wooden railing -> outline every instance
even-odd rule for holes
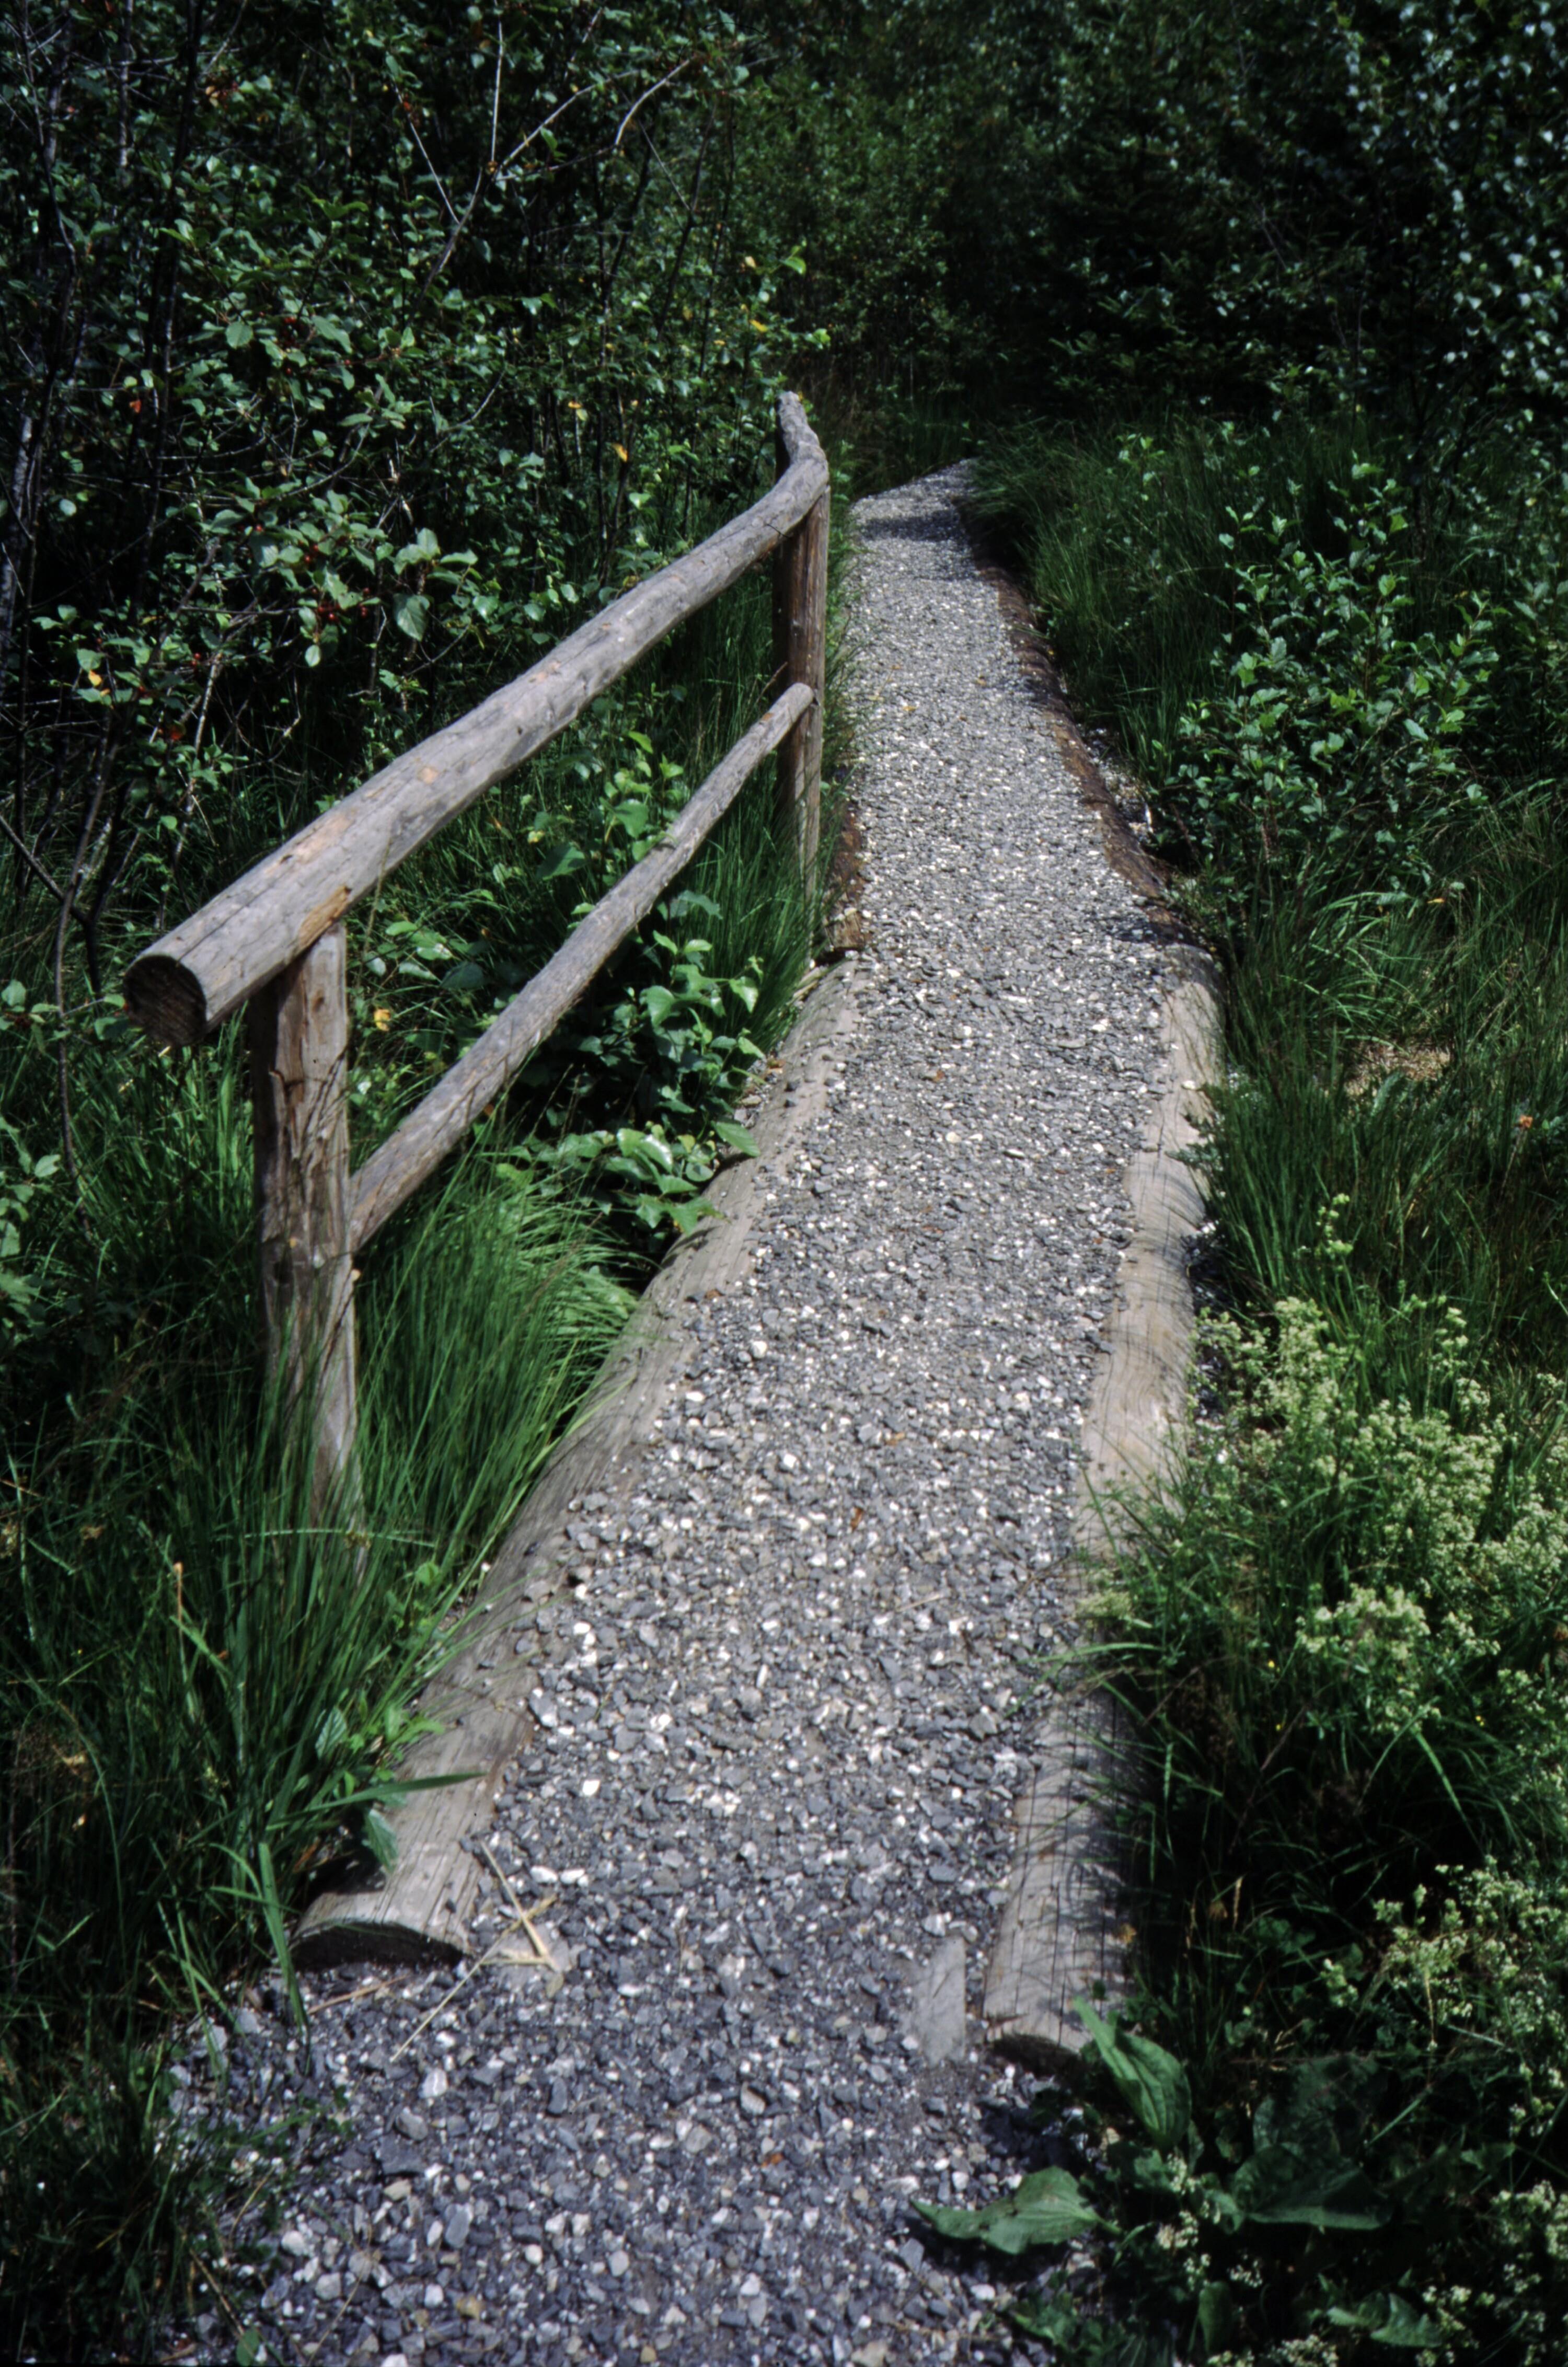
[[[318,1512],[352,1489],[356,1416],[353,1258],[502,1092],[692,857],[767,753],[778,751],[778,803],[805,867],[815,866],[819,826],[829,481],[826,460],[795,395],[778,402],[778,477],[769,493],[693,550],[633,588],[518,678],[373,776],[150,947],[126,979],[129,1013],[143,1028],[174,1046],[196,1045],[244,1003],[248,1005],[262,1302],[269,1371],[280,1374],[288,1399],[313,1408],[312,1501]],[[558,951],[356,1174],[348,1167],[346,912],[443,827],[551,742],[646,652],[772,553],[777,697],[677,814],[659,844],[595,906]]]

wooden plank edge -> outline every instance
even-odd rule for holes
[[[1205,1220],[1201,1182],[1187,1155],[1199,1139],[1207,1095],[1221,1072],[1221,1008],[1218,972],[1199,948],[1174,943],[1166,951],[1182,974],[1165,998],[1165,1077],[1145,1138],[1127,1171],[1133,1237],[1123,1253],[1107,1347],[1086,1416],[1074,1520],[1074,1560],[1081,1575],[1114,1556],[1132,1517],[1131,1500],[1171,1481],[1179,1468],[1187,1435],[1189,1376],[1196,1309],[1187,1264],[1188,1243]],[[1072,2011],[1075,1997],[1115,1996],[1124,1989],[1119,1845],[1109,1797],[1121,1785],[1127,1738],[1114,1706],[1104,1696],[1082,1692],[1048,1711],[1035,1770],[1014,1808],[1014,1857],[987,1969],[983,2011],[988,2044],[1034,2069],[1060,2069],[1082,2050],[1086,2034]]]
[[[487,1827],[506,1768],[538,1738],[521,1684],[504,1688],[499,1680],[522,1667],[515,1653],[519,1614],[567,1591],[576,1553],[564,1529],[581,1498],[597,1492],[622,1509],[632,1493],[660,1412],[670,1401],[693,1350],[687,1311],[714,1291],[729,1291],[746,1271],[746,1240],[773,1169],[826,1106],[828,1080],[857,1025],[858,966],[851,957],[827,973],[814,973],[750,1125],[759,1155],[724,1168],[705,1195],[719,1212],[672,1250],[607,1359],[578,1422],[556,1448],[494,1562],[455,1659],[426,1691],[420,1712],[440,1718],[442,1730],[415,1745],[399,1771],[409,1779],[462,1777],[409,1795],[388,1816],[398,1842],[398,1859],[383,1882],[319,1894],[301,1916],[292,1941],[297,1961],[306,1965],[373,1958],[407,1963],[469,1954],[480,1866],[465,1844]]]

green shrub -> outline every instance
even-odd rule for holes
[[[1446,639],[1408,630],[1413,600],[1404,549],[1412,527],[1400,486],[1365,462],[1355,468],[1326,527],[1329,549],[1305,540],[1300,520],[1255,507],[1234,512],[1219,546],[1234,561],[1237,620],[1223,637],[1230,662],[1224,686],[1187,703],[1176,723],[1176,745],[1162,768],[1162,805],[1202,866],[1209,892],[1251,899],[1264,873],[1293,886],[1310,866],[1319,896],[1344,883],[1393,896],[1428,889],[1435,841],[1464,804],[1484,795],[1460,742],[1484,713],[1483,693],[1496,663],[1484,603],[1468,603],[1460,628]]]

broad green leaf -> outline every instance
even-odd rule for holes
[[[394,611],[395,621],[400,630],[412,640],[420,640],[426,629],[429,611],[429,601],[424,595],[411,594],[398,600]]]
[[[653,984],[643,991],[642,1001],[649,1019],[654,1027],[661,1027],[676,1007],[676,999],[667,987]]]
[[[315,1736],[314,1746],[317,1757],[324,1760],[341,1747],[347,1738],[348,1729],[347,1717],[341,1707],[335,1706],[322,1722]]]
[[[937,2232],[955,2241],[981,2241],[995,2251],[1016,2257],[1034,2246],[1068,2243],[1099,2225],[1098,2215],[1085,2200],[1075,2179],[1064,2170],[1052,2169],[1028,2175],[1015,2191],[977,2211],[917,2203],[914,2206]]]
[[[543,863],[538,875],[541,881],[547,881],[572,874],[583,867],[586,858],[576,845],[569,844],[556,848]]]
[[[380,1865],[388,1871],[395,1864],[398,1855],[398,1840],[394,1829],[380,1809],[371,1806],[366,1813],[363,1822],[363,1832],[367,1845]]]
[[[1061,2360],[1071,2360],[1086,2367],[1173,2367],[1175,2353],[1170,2338],[1164,2331],[1134,2327],[1109,2327],[1095,2310],[1092,2303],[1067,2300],[1052,2293],[1028,2293],[1021,2296],[1008,2313],[1014,2324],[1023,2331],[1056,2344]]]
[[[708,1200],[699,1198],[667,1206],[667,1212],[683,1236],[689,1234],[702,1219],[718,1216],[719,1212]]]
[[[1379,2195],[1358,2166],[1341,2154],[1323,2154],[1312,2159],[1290,2146],[1265,2146],[1242,2165],[1232,2182],[1232,2196],[1247,2218],[1256,2223],[1371,2231],[1386,2225],[1392,2207]]]
[[[718,1138],[744,1157],[755,1157],[758,1155],[758,1147],[754,1138],[744,1127],[733,1121],[722,1120],[715,1123],[713,1130]]]
[[[413,541],[402,548],[397,554],[393,563],[396,572],[401,573],[412,565],[432,561],[440,556],[440,546],[434,533],[427,527],[422,529]]]
[[[1077,1999],[1074,2008],[1087,2030],[1101,2062],[1149,2137],[1165,2151],[1181,2144],[1190,2125],[1192,2112],[1189,2084],[1184,2068],[1173,2056],[1148,2039],[1125,2031],[1101,2016],[1087,1999]]]
[[[1443,2330],[1437,2321],[1422,2314],[1398,2293],[1372,2295],[1352,2310],[1342,2307],[1330,2308],[1327,2315],[1329,2324],[1365,2332],[1372,2343],[1385,2347],[1418,2350],[1435,2349],[1443,2341]]]
[[[1239,2313],[1235,2297],[1231,2287],[1223,2282],[1212,2282],[1204,2285],[1199,2297],[1198,2322],[1207,2353],[1231,2349],[1239,2327]]]

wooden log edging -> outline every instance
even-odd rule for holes
[[[767,495],[690,552],[632,588],[519,677],[377,773],[152,946],[127,973],[126,992],[130,1015],[148,1031],[175,1046],[196,1044],[286,967],[441,828],[540,750],[676,625],[707,606],[801,526],[827,493],[828,465],[797,396],[780,397],[778,425],[789,465]]]
[[[389,1815],[399,1845],[396,1862],[384,1881],[323,1893],[308,1908],[295,1933],[295,1955],[305,1965],[374,1958],[403,1962],[468,1954],[481,1868],[465,1845],[487,1828],[504,1771],[538,1736],[527,1699],[532,1663],[516,1653],[520,1617],[564,1589],[567,1564],[579,1557],[563,1533],[568,1515],[581,1498],[597,1493],[623,1507],[634,1488],[659,1412],[671,1402],[694,1349],[691,1309],[736,1287],[749,1269],[748,1234],[775,1171],[827,1104],[827,1085],[858,1024],[857,968],[852,957],[812,981],[751,1127],[759,1154],[723,1170],[704,1193],[718,1213],[676,1247],[642,1297],[602,1369],[584,1413],[552,1455],[491,1569],[460,1649],[418,1705],[443,1728],[415,1745],[398,1772],[437,1787],[410,1793]]]
[[[605,964],[689,862],[760,764],[784,741],[814,703],[811,688],[800,682],[788,688],[734,746],[676,816],[659,844],[599,900],[554,955],[356,1174],[351,1193],[350,1243],[355,1254],[431,1172],[587,990]]]
[[[1196,1308],[1187,1267],[1188,1244],[1205,1221],[1202,1184],[1189,1156],[1199,1138],[1208,1093],[1221,1072],[1221,1009],[1218,973],[1196,947],[1173,942],[1165,955],[1182,974],[1163,1000],[1166,1072],[1150,1127],[1127,1172],[1133,1237],[1123,1255],[1108,1342],[1085,1421],[1074,1523],[1074,1557],[1082,1576],[1114,1557],[1128,1535],[1130,1501],[1170,1482],[1179,1467],[1186,1444]],[[1014,1858],[986,1976],[983,2010],[988,2042],[1000,2052],[1038,2069],[1057,2068],[1081,2052],[1087,2035],[1072,2010],[1078,1996],[1116,1996],[1125,1989],[1121,1925],[1122,1866],[1112,1796],[1125,1783],[1125,1741],[1113,1704],[1087,1689],[1047,1708],[1033,1775],[1016,1804]]]

